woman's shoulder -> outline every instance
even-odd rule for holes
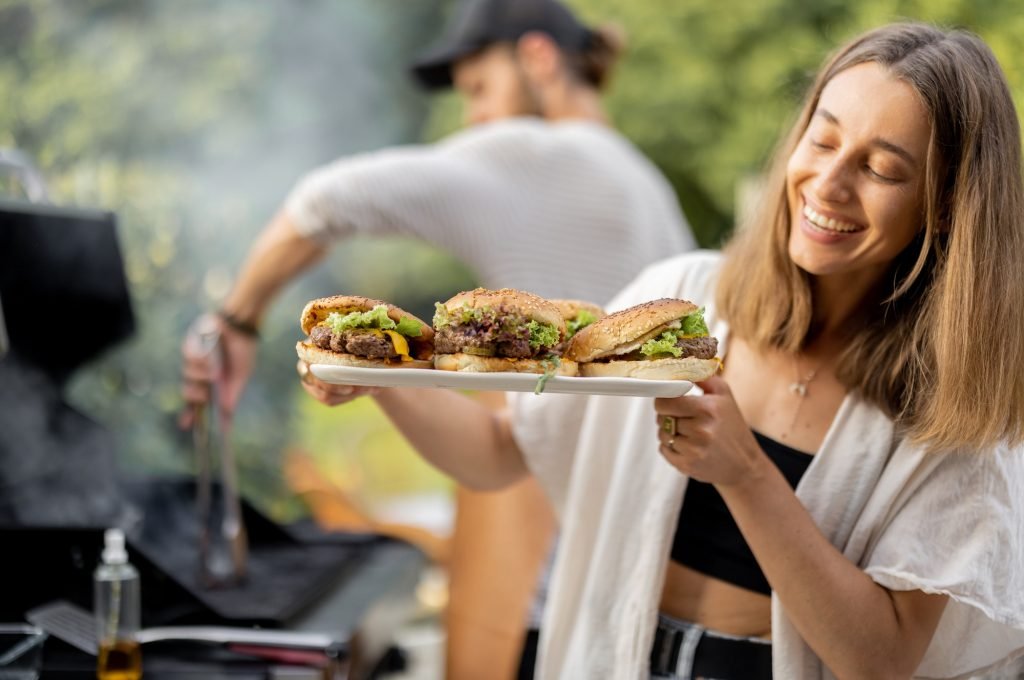
[[[694,250],[652,264],[645,268],[638,278],[650,286],[664,289],[666,295],[684,296],[684,294],[703,294],[712,286],[722,263],[722,252],[715,250]]]

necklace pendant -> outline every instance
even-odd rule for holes
[[[806,383],[800,382],[794,382],[789,385],[788,389],[791,393],[796,395],[802,398],[806,396],[807,391],[807,387]]]

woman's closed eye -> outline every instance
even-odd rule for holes
[[[897,177],[886,174],[875,169],[869,165],[864,166],[866,172],[873,178],[884,183],[893,184],[900,183],[901,179]]]

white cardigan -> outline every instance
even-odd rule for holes
[[[963,678],[999,666],[1024,653],[1024,451],[1002,447],[992,451],[928,455],[898,438],[892,421],[878,409],[850,395],[844,401],[818,453],[797,487],[797,494],[829,541],[877,582],[889,588],[947,594],[951,598],[917,673],[920,678]],[[644,398],[509,394],[516,440],[560,515],[562,535],[542,631],[538,676],[542,680],[590,678],[649,678],[648,662],[660,594],[686,480],[658,454],[652,402]],[[725,343],[729,331],[715,313],[714,284],[720,261],[719,254],[699,251],[651,265],[608,306],[613,310],[661,297],[680,297],[704,306],[712,334]],[[778,680],[814,680],[834,677],[797,633],[777,597],[772,597],[773,669]]]

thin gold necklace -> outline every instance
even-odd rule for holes
[[[817,374],[820,366],[813,369],[801,378],[799,369],[799,365],[794,357],[797,379],[788,386],[789,391],[793,394],[798,396],[802,400],[807,394],[809,384],[813,381]]]
[[[813,381],[824,364],[823,362],[813,369],[801,376],[800,367],[795,355],[793,358],[796,378],[788,387],[788,391],[797,397],[798,401],[789,426],[782,436],[783,440],[787,438],[792,434],[798,420],[802,407],[804,401],[808,394],[809,385]]]

